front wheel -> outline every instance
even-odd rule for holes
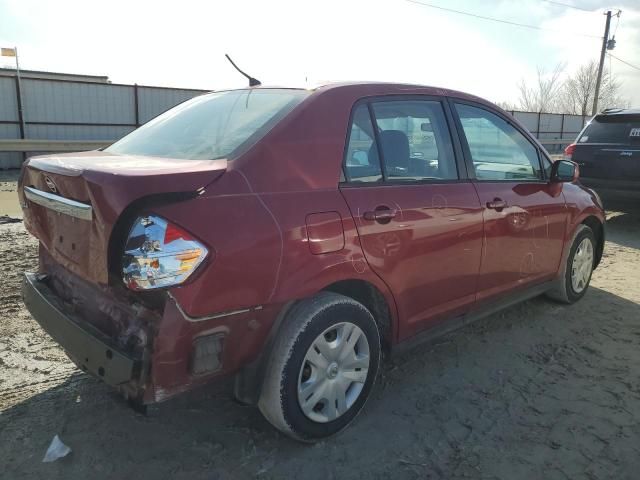
[[[312,442],[337,433],[348,425],[364,406],[376,378],[380,359],[380,339],[377,326],[372,315],[363,305],[348,297],[330,292],[323,292],[314,297],[301,301],[289,312],[272,351],[258,405],[262,413],[273,425],[284,433],[298,440]]]
[[[561,302],[569,304],[574,303],[584,296],[590,283],[595,263],[595,247],[596,243],[594,234],[592,229],[585,225],[580,225],[577,230],[563,269],[563,274],[559,280],[557,285],[552,291],[548,292],[548,296]]]

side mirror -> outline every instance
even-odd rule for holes
[[[569,160],[556,160],[552,165],[550,179],[551,183],[575,182],[579,177],[579,169],[578,164],[574,162]]]

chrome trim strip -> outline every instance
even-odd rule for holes
[[[172,294],[168,292],[168,296],[174,303],[179,311],[183,316],[187,320],[191,322],[197,322],[215,319],[223,318],[229,316],[241,314],[261,310],[263,307],[260,305],[253,307],[242,309],[217,313],[215,314],[199,317],[193,317],[187,314],[182,308],[178,302]]]
[[[24,187],[24,193],[26,198],[32,202],[59,213],[85,220],[92,221],[92,209],[91,205],[86,204],[65,198],[61,196],[46,192],[30,187]]]

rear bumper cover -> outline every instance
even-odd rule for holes
[[[69,357],[83,370],[94,375],[110,385],[119,386],[126,384],[139,378],[142,364],[141,360],[133,357],[115,348],[112,342],[98,331],[89,325],[74,320],[71,315],[65,312],[54,294],[46,284],[46,276],[32,273],[24,273],[22,292],[24,303],[33,317],[54,340],[61,345]]]

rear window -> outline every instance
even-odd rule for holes
[[[640,115],[622,115],[596,116],[586,127],[578,140],[578,143],[607,143],[626,144],[640,142]]]
[[[284,89],[247,89],[212,93],[199,96],[177,106],[160,115],[107,148],[106,151],[117,154],[153,156],[191,160],[226,158],[230,159],[257,142],[270,129],[306,97],[310,93],[304,90]]]

